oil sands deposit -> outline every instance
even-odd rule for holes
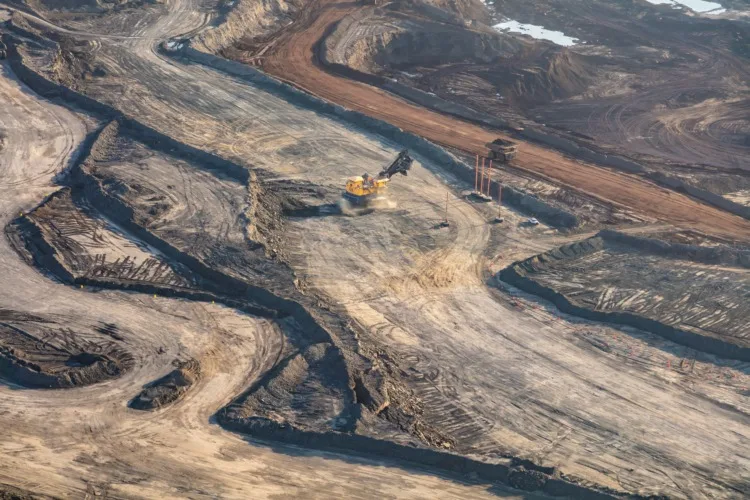
[[[485,0],[0,0],[0,484],[1,499],[496,498],[612,498],[739,499],[750,495],[750,4],[745,0]]]

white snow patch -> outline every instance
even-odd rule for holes
[[[566,35],[562,32],[558,31],[549,30],[541,26],[520,23],[514,20],[510,20],[492,26],[499,31],[507,31],[516,33],[520,33],[532,36],[533,38],[547,40],[562,46],[571,46],[580,43],[578,39]]]
[[[719,3],[702,0],[646,0],[650,3],[655,4],[669,4],[677,7],[681,5],[687,7],[695,12],[699,13],[718,14],[726,12],[726,10]]]

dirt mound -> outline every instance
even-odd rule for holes
[[[97,63],[93,45],[89,42],[77,42],[72,38],[65,36],[60,38],[59,45],[52,64],[49,70],[57,82],[73,89],[80,89],[87,80],[106,76],[107,72],[103,65]]]
[[[326,343],[317,343],[292,354],[278,363],[276,367],[253,387],[238,401],[229,406],[224,413],[224,418],[235,421],[251,418],[263,418],[300,429],[321,431],[336,430],[352,430],[356,416],[352,415],[351,394],[346,379],[342,379],[341,375],[347,372],[339,353],[333,345]]]
[[[142,410],[154,410],[175,402],[184,396],[200,377],[201,372],[199,363],[195,360],[190,360],[185,362],[176,362],[177,368],[163,377],[149,384],[134,398],[129,402],[128,406],[135,409]]]
[[[234,44],[238,43],[246,50],[253,48],[259,48],[288,23],[292,21],[304,3],[298,0],[237,0],[236,4],[227,15],[226,21],[214,29],[204,31],[191,40],[191,46],[199,50],[211,53],[221,52],[226,49],[231,51]]]
[[[428,21],[423,18],[410,18],[394,17],[392,12],[380,9],[366,9],[342,20],[321,46],[321,58],[329,63],[343,65],[359,71],[376,74],[386,71],[470,61],[481,63],[487,63],[519,51],[521,44],[499,33],[468,30],[463,26]]]
[[[586,57],[566,49],[553,48],[544,50],[537,56],[528,58],[535,63],[532,67],[523,62],[518,69],[523,76],[513,83],[514,90],[519,99],[528,102],[544,102],[555,99],[571,97],[584,91],[596,76],[596,68],[592,61]],[[515,68],[509,67],[511,71]]]
[[[67,328],[50,324],[45,320],[38,321],[32,318],[21,322],[12,316],[6,321],[0,321],[0,374],[12,382],[28,387],[66,388],[93,384],[104,380],[118,377],[133,366],[133,358],[118,345],[100,338],[95,339]]]

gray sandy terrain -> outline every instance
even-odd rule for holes
[[[426,155],[418,154],[408,177],[393,178],[388,208],[350,217],[337,210],[341,187],[348,176],[379,172],[405,145],[358,125],[318,113],[272,90],[157,48],[163,40],[191,36],[222,20],[213,1],[176,0],[93,16],[27,17],[31,32],[78,46],[74,61],[31,41],[19,44],[24,64],[44,77],[115,109],[120,117],[83,109],[81,104],[43,98],[19,81],[6,61],[1,66],[0,223],[10,229],[24,223],[39,229],[0,239],[0,324],[19,325],[24,314],[64,339],[57,349],[107,353],[122,349],[132,360],[114,377],[61,390],[30,389],[7,376],[0,385],[0,423],[7,431],[0,443],[0,481],[35,493],[67,497],[232,498],[264,497],[423,498],[537,497],[477,475],[405,462],[399,454],[374,456],[364,444],[353,453],[315,445],[330,435],[366,438],[453,454],[500,466],[525,460],[552,478],[615,495],[666,495],[677,498],[741,498],[750,488],[749,364],[700,353],[652,333],[573,317],[497,279],[502,268],[593,234],[525,224],[525,214],[503,209],[505,223],[491,224],[498,206],[477,204],[465,195],[471,187]],[[586,207],[593,222],[626,223],[625,232],[644,235],[675,232],[668,224],[626,211]],[[299,447],[241,433],[254,424],[306,431],[319,437]],[[186,387],[153,412],[134,409],[127,405],[151,384]],[[632,277],[607,263],[588,262],[608,278],[623,288]],[[727,301],[739,301],[746,290],[743,279],[732,275]],[[745,338],[744,312],[728,318],[730,334]],[[28,327],[46,356],[45,334]],[[664,270],[664,263],[655,258],[642,265]],[[125,126],[123,117],[137,120],[139,126]],[[673,269],[669,279],[689,279]],[[716,269],[714,282],[730,272]],[[438,228],[446,213],[450,227]]]
[[[75,497],[102,495],[171,498],[219,495],[226,498],[246,498],[249,490],[260,496],[284,495],[326,498],[331,495],[409,497],[417,496],[486,497],[486,485],[458,484],[431,474],[413,473],[375,461],[300,450],[251,445],[242,438],[209,423],[209,417],[275,359],[279,335],[272,323],[246,316],[221,306],[114,292],[93,293],[55,283],[25,263],[2,238],[0,268],[4,283],[0,291],[1,304],[23,313],[43,316],[65,325],[117,324],[129,351],[136,355],[136,368],[114,382],[60,392],[20,390],[12,385],[3,384],[0,419],[6,430],[0,447],[3,458],[0,480],[37,493]],[[52,177],[69,163],[86,130],[86,121],[57,105],[41,100],[21,85],[3,64],[0,85],[3,102],[10,104],[2,117],[2,128],[8,132],[3,158],[2,212],[4,225],[57,188],[51,186]],[[151,416],[126,408],[126,404],[144,385],[170,372],[172,360],[188,357],[202,359],[203,379],[179,405]]]

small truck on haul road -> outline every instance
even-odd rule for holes
[[[511,141],[498,138],[494,141],[490,142],[485,145],[488,150],[487,158],[494,161],[506,163],[516,157],[517,153],[517,144]]]

